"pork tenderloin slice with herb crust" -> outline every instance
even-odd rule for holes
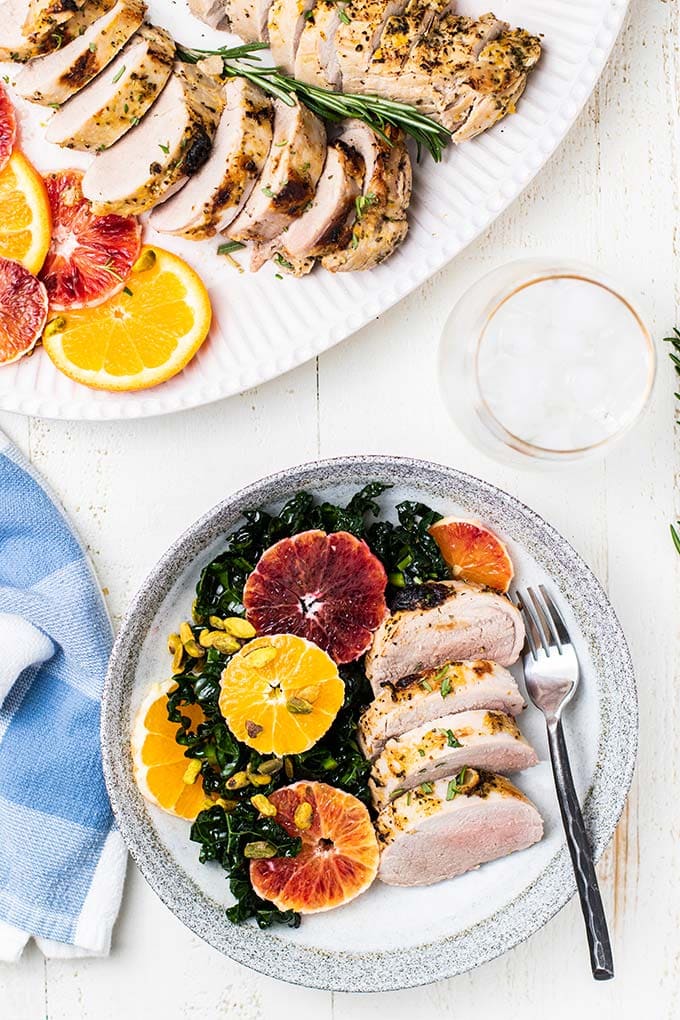
[[[385,25],[379,43],[366,67],[358,77],[349,79],[351,87],[349,91],[382,94],[385,90],[385,81],[392,76],[399,77],[415,45],[430,30],[437,19],[449,11],[451,5],[450,0],[411,0],[402,15],[389,17]]]
[[[425,663],[434,668],[453,661],[487,658],[503,666],[510,666],[517,660],[524,642],[524,627],[520,613],[508,598],[488,589],[454,580],[429,582],[404,588],[393,602],[391,614],[374,634],[372,645],[366,656],[366,673],[377,695],[383,683],[397,680],[421,669]]]
[[[345,7],[334,37],[334,60],[330,62],[330,73],[326,73],[329,79],[337,82],[338,88],[350,93],[358,90],[389,18],[399,16],[404,13],[409,0],[349,0]]]
[[[274,0],[269,10],[268,19],[268,32],[269,44],[274,64],[287,73],[292,75],[295,70],[295,60],[301,36],[308,17],[315,5],[316,0]]]
[[[176,234],[195,239],[212,237],[233,221],[245,204],[261,174],[271,147],[273,112],[271,101],[260,88],[243,78],[232,78],[224,86],[225,108],[215,138],[210,158],[182,189],[152,212],[150,223],[159,232]]]
[[[240,214],[227,230],[229,237],[241,241],[269,242],[280,235],[302,212],[314,196],[326,156],[326,132],[322,121],[305,106],[297,102],[291,107],[277,99],[275,106],[273,142],[258,183]]]
[[[373,759],[382,751],[389,739],[397,737],[417,727],[428,724],[446,714],[455,714],[470,710],[485,709],[501,712],[514,716],[519,715],[525,706],[515,679],[507,669],[488,661],[452,662],[437,669],[424,671],[385,685],[375,699],[362,714],[358,726],[358,737],[361,748],[367,758]]]
[[[74,13],[85,5],[86,0],[28,0],[25,20],[23,24],[23,34],[27,37],[40,35],[58,28],[62,24],[68,21]]]
[[[271,0],[227,0],[225,7],[230,26],[230,31],[237,35],[246,43],[268,41],[268,17]]]
[[[139,122],[155,101],[168,80],[174,63],[175,45],[170,35],[162,28],[145,24],[133,36],[114,62],[88,86],[57,111],[49,123],[46,133],[46,140],[68,148],[86,151],[101,151],[110,147]]]
[[[226,4],[225,0],[189,0],[189,8],[192,14],[204,23],[213,28],[227,28],[229,23],[226,12]]]
[[[146,7],[142,0],[119,0],[112,9],[90,25],[82,35],[62,48],[35,60],[20,73],[15,84],[17,92],[24,98],[43,105],[53,105],[63,103],[82,89],[113,60],[143,23]]]
[[[302,82],[324,88],[338,89],[338,81],[328,77],[327,70],[329,63],[334,63],[336,75],[339,71],[334,54],[333,43],[337,28],[340,23],[340,11],[339,0],[316,0],[304,23],[295,57],[294,76]]]
[[[329,146],[324,170],[318,184],[315,196],[309,208],[277,239],[270,243],[269,252],[263,251],[264,257],[271,257],[276,252],[275,260],[282,270],[302,276],[313,268],[315,258],[326,254],[346,244],[350,237],[356,209],[356,201],[361,196],[364,171],[364,162],[355,150],[339,140]]]
[[[442,779],[401,795],[380,812],[376,821],[376,830],[381,850],[378,878],[386,884],[401,886],[423,886],[452,878],[541,841],[543,834],[543,821],[535,806],[507,779],[491,772],[466,769],[453,780]]]
[[[464,766],[505,774],[534,766],[539,762],[534,750],[521,734],[514,718],[502,712],[487,710],[474,710],[444,716],[408,731],[397,738],[390,739],[373,765],[369,782],[374,806],[379,810],[400,794],[427,782],[434,782],[444,777],[458,774]]]
[[[83,177],[83,193],[90,199],[96,214],[110,213],[133,214],[148,210],[183,185],[189,176],[197,172],[208,158],[224,103],[221,86],[192,66],[176,62],[168,82],[157,101],[139,124],[108,150],[97,155]]]
[[[362,197],[358,200],[356,217],[349,242],[345,246],[323,257],[322,266],[332,272],[341,272],[370,269],[386,259],[405,238],[408,228],[406,215],[411,195],[412,181],[411,163],[402,133],[388,126],[384,128],[388,140],[382,138],[363,122],[354,119],[346,121],[339,139],[358,152],[364,161],[365,171]]]

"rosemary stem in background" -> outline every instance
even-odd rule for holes
[[[383,137],[388,126],[401,129],[416,142],[419,159],[422,149],[427,150],[436,162],[441,161],[443,150],[450,140],[450,131],[412,106],[373,95],[364,95],[338,92],[301,82],[272,66],[261,66],[256,52],[267,47],[263,42],[212,50],[191,49],[177,46],[177,55],[180,60],[194,64],[211,56],[222,57],[224,77],[244,77],[260,87],[265,92],[290,106],[298,99],[322,119],[334,121],[352,117],[361,120]]]

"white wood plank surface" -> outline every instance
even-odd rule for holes
[[[680,15],[676,0],[638,0],[599,88],[567,140],[540,177],[488,233],[424,288],[324,357],[258,390],[212,407],[159,420],[122,424],[49,423],[0,414],[0,424],[29,455],[60,496],[93,556],[116,622],[146,572],[181,529],[233,489],[273,470],[322,455],[375,452],[415,455],[453,465],[499,484],[543,514],[577,547],[607,587],[628,636],[638,673],[641,710],[640,759],[633,792],[614,841],[599,868],[615,943],[616,980],[599,986],[590,979],[579,907],[573,901],[547,927],[514,951],[468,975],[413,991],[370,996],[330,994],[285,985],[230,962],[202,943],[170,915],[131,866],[110,959],[47,963],[33,947],[16,966],[0,967],[1,1020],[170,1020],[228,1018],[235,1020],[362,1020],[382,1012],[393,1020],[458,1020],[472,1013],[483,1020],[500,1010],[524,1020],[639,1020],[676,1020],[680,1015],[680,807],[678,766],[680,626],[677,597],[680,563],[669,542],[668,522],[680,513],[673,375],[661,345],[659,377],[651,411],[622,447],[603,462],[547,473],[501,467],[469,446],[449,422],[438,394],[435,357],[441,326],[457,297],[472,280],[500,263],[529,253],[569,255],[602,266],[641,298],[656,336],[661,337],[677,319],[680,300]]]

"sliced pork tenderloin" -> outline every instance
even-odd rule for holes
[[[210,158],[180,191],[154,210],[149,223],[157,230],[196,239],[211,237],[229,225],[243,208],[263,170],[272,142],[273,107],[270,99],[256,86],[243,78],[232,78],[224,86],[225,107],[214,141]]]
[[[155,101],[167,82],[173,67],[176,47],[171,36],[162,28],[145,23],[132,37],[114,62],[88,86],[71,99],[55,113],[46,130],[46,140],[68,148],[87,151],[101,151],[110,147],[140,121]]]
[[[326,132],[322,121],[305,106],[296,102],[292,107],[277,99],[275,103],[274,131],[273,142],[259,181],[239,215],[226,231],[231,238],[241,241],[269,242],[280,235],[303,211],[313,199],[326,156]]]
[[[112,61],[143,23],[146,7],[142,0],[118,0],[114,7],[90,25],[79,37],[60,49],[32,61],[17,77],[15,86],[19,95],[33,102],[51,106],[63,103],[82,89]]]
[[[382,93],[390,79],[400,75],[414,47],[432,28],[439,18],[449,12],[452,0],[411,0],[402,15],[389,17],[385,25],[379,43],[369,62],[358,76],[346,69],[348,90],[360,93]]]
[[[339,70],[334,48],[335,33],[340,22],[340,13],[347,17],[340,0],[316,0],[305,20],[295,55],[294,76],[304,83],[337,90]],[[335,77],[329,74],[332,66],[335,70]]]
[[[326,75],[337,83],[338,88],[350,93],[358,90],[379,42],[388,19],[402,15],[407,7],[408,0],[350,0],[346,7],[346,18],[341,18],[334,35],[334,53],[338,71],[331,63],[331,73]]]
[[[386,685],[364,712],[359,720],[358,739],[366,758],[373,759],[382,751],[389,739],[398,737],[408,731],[436,720],[445,715],[480,709],[487,709],[517,716],[523,711],[525,705],[515,679],[507,669],[488,661],[453,662],[434,670],[427,670]]]
[[[213,28],[228,28],[229,24],[226,12],[226,0],[189,0],[189,8],[192,14],[204,23]]]
[[[39,36],[49,31],[58,30],[59,26],[69,20],[75,12],[85,5],[86,0],[28,0],[26,16],[23,26],[23,32],[26,37]]]
[[[391,614],[374,634],[372,645],[366,657],[366,673],[377,695],[382,685],[421,670],[426,663],[432,669],[452,661],[487,658],[503,666],[510,666],[517,660],[524,642],[524,627],[519,611],[506,597],[478,586],[455,580],[433,582],[405,587],[393,602]]]
[[[268,41],[268,19],[271,0],[227,0],[225,7],[230,27],[230,31],[237,35],[246,43]]]
[[[295,70],[295,59],[303,29],[315,5],[316,0],[273,0],[268,15],[268,36],[270,49],[274,63],[291,76]]]
[[[382,852],[378,876],[386,885],[417,886],[428,885],[458,876],[488,862],[529,847],[543,837],[543,822],[535,806],[506,778],[490,772],[465,769],[455,780],[442,779],[401,795],[384,808],[378,816],[375,826]]]
[[[514,718],[502,712],[487,710],[474,710],[444,716],[408,731],[397,738],[390,739],[373,765],[369,782],[374,806],[379,810],[400,794],[427,782],[432,782],[459,773],[464,766],[505,774],[534,766],[539,762],[534,750],[521,734]]]
[[[357,120],[347,120],[339,139],[359,153],[365,163],[365,172],[362,195],[357,199],[356,214],[348,244],[322,257],[322,266],[332,272],[341,272],[370,269],[386,259],[405,238],[408,228],[406,215],[411,195],[412,181],[411,163],[402,133],[386,126],[387,141],[362,122]]]
[[[95,157],[83,178],[83,193],[92,201],[94,211],[98,214],[113,212],[124,214],[138,213],[149,209],[183,185],[208,159],[224,102],[221,86],[192,66],[177,62],[167,84],[156,102],[140,123],[109,149]]]
[[[261,257],[271,258],[276,252],[280,268],[299,276],[311,271],[315,259],[345,246],[349,241],[356,209],[356,200],[361,195],[364,172],[364,161],[355,150],[340,139],[329,146],[323,173],[319,180],[314,199],[308,209],[278,238],[260,252]]]

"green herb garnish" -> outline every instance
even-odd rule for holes
[[[126,65],[123,64],[120,69],[112,79],[112,83],[117,83],[122,77],[126,70]]]
[[[426,782],[419,785],[420,791],[426,794],[432,794],[434,787],[431,782]]]
[[[447,788],[446,800],[449,801],[462,792],[463,787],[465,780],[465,776],[467,770],[465,766],[458,775],[449,781]]]
[[[217,255],[229,255],[238,250],[245,248],[245,244],[239,241],[233,240],[220,244],[217,250]]]
[[[457,739],[451,729],[447,729],[443,732],[445,732],[447,739],[447,746],[454,748],[460,748],[462,745]]]

